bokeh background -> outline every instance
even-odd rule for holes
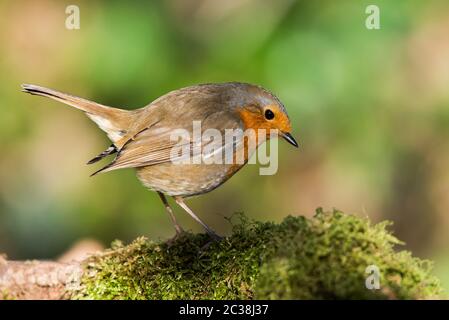
[[[103,164],[86,167],[85,162],[109,146],[106,136],[82,113],[53,101],[20,93],[20,83],[32,83],[47,86],[109,105],[130,108],[141,107],[168,91],[189,85],[207,82],[242,81],[260,84],[276,93],[286,105],[293,123],[294,133],[301,145],[299,151],[280,141],[279,172],[274,176],[259,176],[257,166],[247,166],[222,187],[207,195],[190,200],[191,207],[217,231],[226,234],[231,228],[225,218],[240,211],[254,219],[280,221],[287,215],[312,215],[317,207],[340,209],[378,222],[386,219],[394,221],[393,231],[417,256],[435,260],[435,272],[449,289],[449,1],[399,1],[179,0],[138,2],[114,1],[72,1],[1,1],[0,7],[0,250],[13,259],[57,257],[79,239],[95,239],[107,245],[116,238],[129,241],[141,235],[163,240],[173,235],[171,224],[157,196],[141,187],[132,170],[116,171],[89,179],[89,175]],[[380,7],[381,30],[368,30],[365,26],[367,4],[376,4]],[[66,7],[72,4],[80,6],[81,30],[65,29]],[[193,231],[201,231],[200,227],[181,210],[176,209],[182,224]]]

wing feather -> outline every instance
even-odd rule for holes
[[[158,121],[156,125],[150,127],[143,130],[127,141],[119,151],[114,161],[93,174],[125,168],[135,168],[174,161],[182,161],[194,154],[202,153],[200,152],[207,144],[213,152],[218,152],[223,149],[229,147],[224,144],[225,129],[235,129],[241,127],[241,123],[235,118],[224,112],[217,112],[212,116],[208,116],[201,124],[203,132],[207,129],[217,129],[223,138],[222,140],[215,139],[205,142],[193,140],[192,134],[184,139],[178,140],[174,139],[172,135],[174,129],[169,127],[162,121]],[[184,153],[178,156],[174,155],[173,147],[180,148],[189,148],[190,152],[188,154]],[[186,127],[187,132],[192,132],[192,123],[189,131]]]

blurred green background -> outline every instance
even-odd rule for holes
[[[157,196],[141,187],[132,170],[116,171],[89,179],[89,175],[104,163],[86,167],[86,162],[110,144],[105,135],[81,112],[44,98],[32,97],[19,92],[21,82],[43,85],[109,105],[130,108],[141,107],[170,90],[203,82],[243,81],[259,84],[275,92],[287,107],[301,148],[297,151],[285,142],[280,142],[279,171],[275,176],[259,176],[257,166],[247,166],[227,183],[211,193],[189,201],[193,209],[218,232],[226,234],[231,228],[225,218],[242,211],[254,219],[279,221],[288,214],[312,216],[316,207],[333,208],[368,217],[375,223],[385,219],[394,221],[393,231],[417,256],[434,259],[437,274],[449,289],[449,1],[402,1],[171,0],[142,2],[110,1],[1,1],[0,14],[0,250],[13,259],[57,257],[79,239],[92,238],[107,244],[117,238],[128,241],[142,235],[155,239],[173,236],[172,226]],[[376,4],[380,7],[381,30],[368,30],[365,26],[367,4]],[[80,6],[81,30],[65,29],[66,7],[72,4]],[[176,209],[182,224],[191,230],[201,231],[200,227],[181,210]]]

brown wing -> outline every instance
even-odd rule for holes
[[[204,142],[193,137],[193,123],[194,119],[190,119],[190,126],[188,125],[189,121],[185,118],[178,122],[183,126],[183,131],[190,134],[187,136],[174,135],[176,128],[173,128],[173,121],[159,121],[154,125],[141,131],[132,138],[127,141],[118,153],[114,161],[105,167],[94,173],[105,172],[123,168],[134,168],[158,164],[173,161],[181,161],[195,153],[200,152],[205,145],[209,145],[211,150],[217,150],[228,147],[224,144],[225,129],[234,129],[241,128],[241,122],[234,116],[229,114],[227,111],[222,110],[220,111],[215,111],[205,116],[201,124],[201,131],[203,132],[207,129],[217,129],[223,139],[215,139]],[[180,154],[175,151],[185,147],[190,149],[190,154],[184,153]],[[171,126],[166,126],[168,122]],[[178,139],[173,138],[178,137]]]

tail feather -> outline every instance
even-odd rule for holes
[[[91,164],[95,163],[108,156],[117,152],[117,149],[115,145],[111,145],[110,147],[89,161],[88,160],[87,164]]]
[[[46,97],[56,100],[68,105],[72,106],[85,112],[88,117],[92,120],[104,131],[105,131],[112,142],[116,142],[126,135],[128,129],[133,119],[132,112],[125,110],[110,107],[103,105],[78,97],[47,88],[29,84],[23,84],[22,86],[23,92]]]

